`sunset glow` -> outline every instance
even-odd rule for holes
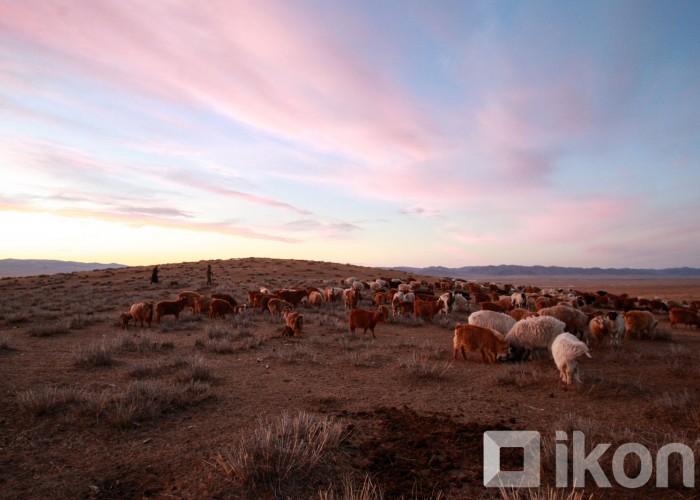
[[[230,1],[96,1],[0,0],[0,225],[4,234],[0,258],[55,259],[135,265],[255,256],[333,261],[378,266],[458,266],[500,264],[654,268],[700,266],[700,5],[696,2],[498,2]]]

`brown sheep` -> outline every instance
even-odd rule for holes
[[[538,313],[532,312],[522,308],[513,308],[508,314],[517,321],[530,317],[538,316]]]
[[[282,313],[285,308],[293,308],[292,304],[284,300],[276,298],[271,298],[268,302],[267,307],[272,317]]]
[[[140,322],[142,328],[144,325],[144,320],[150,329],[152,320],[153,312],[153,303],[145,301],[138,303],[132,305],[129,311],[130,316],[133,318],[135,327],[137,322]]]
[[[308,296],[309,304],[318,308],[322,306],[323,302],[323,298],[321,293],[317,291],[311,291]]]
[[[293,310],[289,307],[282,310],[282,314],[285,319],[286,326],[292,329],[294,333],[294,337],[301,337],[303,328],[303,316],[299,313]]]
[[[382,311],[371,311],[355,308],[350,311],[349,320],[349,327],[352,335],[355,335],[355,328],[363,328],[363,335],[367,333],[368,328],[371,332],[374,339],[376,336],[374,330],[377,323],[384,322],[386,319]]]
[[[345,308],[349,308],[351,309],[356,308],[358,304],[359,294],[357,291],[351,288],[352,289],[347,289],[343,292]]]
[[[186,298],[187,301],[185,307],[191,307],[193,312],[196,313],[196,307],[195,303],[197,298],[201,298],[201,294],[193,291],[182,291],[178,293],[177,299]]]
[[[396,306],[394,315],[400,314],[404,316],[414,313],[414,303],[410,301],[400,301]]]
[[[497,302],[488,301],[484,301],[479,303],[480,310],[486,310],[498,312],[505,313],[507,312],[504,306]]]
[[[675,328],[676,323],[683,323],[686,327],[694,325],[696,326],[700,326],[700,316],[692,310],[684,308],[672,308],[669,313],[669,319],[671,328]]]
[[[166,300],[158,302],[155,306],[156,316],[156,323],[160,326],[160,321],[163,316],[170,315],[174,315],[177,320],[179,320],[179,315],[184,308],[188,306],[188,298],[184,296],[181,298],[174,301]]]
[[[589,320],[585,313],[568,305],[560,304],[552,307],[538,309],[538,313],[542,316],[551,316],[564,322],[566,326],[565,331],[574,334],[580,339],[584,336]]]
[[[417,298],[414,302],[414,316],[432,320],[433,317],[442,312],[447,313],[447,305],[442,300],[434,301],[425,301]]]
[[[129,312],[126,312],[121,314],[119,320],[120,324],[120,328],[126,330],[128,329],[128,325],[129,321],[133,318]]]
[[[480,352],[483,363],[495,363],[498,358],[507,358],[509,351],[509,345],[502,335],[488,328],[479,327],[475,325],[463,324],[458,323],[455,327],[453,343],[453,360],[457,359],[457,353],[461,351],[463,358],[467,359],[465,351],[474,352]]]
[[[601,343],[608,333],[605,321],[605,318],[601,315],[597,315],[592,318],[589,323],[589,334],[597,343]]]
[[[276,292],[276,297],[290,303],[295,307],[299,305],[300,302],[308,297],[308,291],[304,289],[282,289]]]
[[[195,308],[194,310],[195,314],[200,314],[204,311],[209,311],[211,302],[211,298],[203,296],[195,298]]]
[[[213,298],[209,306],[209,314],[210,320],[219,316],[225,320],[226,313],[235,314],[235,308],[228,301],[221,299]]]
[[[658,323],[656,319],[652,313],[648,311],[640,311],[635,310],[626,312],[623,314],[625,325],[625,341],[634,338],[639,339],[645,335],[651,335],[655,339],[655,333],[654,331]]]
[[[234,307],[238,305],[237,301],[232,295],[224,293],[214,293],[210,295],[212,299],[219,299],[224,300],[229,303],[232,307]]]

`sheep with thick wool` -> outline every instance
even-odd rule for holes
[[[551,316],[537,316],[524,319],[515,323],[505,337],[511,347],[519,352],[523,352],[523,358],[528,358],[532,350],[539,349],[546,349],[551,348],[551,344],[557,336],[565,331],[565,323]]]
[[[566,385],[570,385],[573,381],[581,383],[577,359],[584,354],[591,358],[588,347],[574,335],[565,332],[558,335],[554,340],[551,347],[554,361],[559,370],[561,379]]]
[[[552,307],[543,308],[538,311],[541,316],[551,316],[564,322],[566,331],[573,333],[582,338],[588,325],[588,318],[585,313],[569,305],[559,304]]]
[[[469,317],[467,322],[471,325],[474,325],[492,329],[500,333],[505,336],[512,328],[516,324],[516,320],[507,314],[494,311],[484,310],[473,312]]]

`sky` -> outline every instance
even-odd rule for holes
[[[376,266],[467,266],[499,264],[637,268],[700,267],[700,1],[544,1],[204,0],[94,0],[88,1],[0,0],[0,258],[69,260],[137,265],[251,257],[315,260]]]

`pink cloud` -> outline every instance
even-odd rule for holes
[[[306,12],[297,5],[273,2],[215,1],[203,6],[186,2],[150,3],[105,0],[78,4],[29,0],[0,6],[0,29],[13,40],[16,48],[47,50],[72,69],[109,83],[186,105],[202,104],[233,119],[287,138],[323,148],[341,149],[351,156],[388,158],[397,157],[415,160],[428,158],[436,137],[429,119],[414,106],[404,91],[365,66],[362,58],[345,49]]]

